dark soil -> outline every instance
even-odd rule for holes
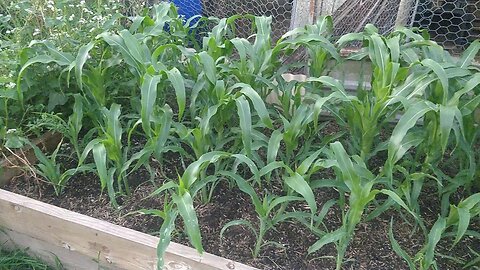
[[[227,185],[219,184],[211,202],[203,205],[198,203],[196,209],[201,227],[204,248],[208,252],[263,269],[335,269],[335,250],[333,245],[324,247],[321,251],[310,256],[306,256],[308,247],[315,242],[318,238],[302,225],[295,223],[283,223],[267,234],[266,240],[280,244],[265,247],[258,258],[252,259],[251,251],[256,241],[251,231],[242,227],[232,227],[226,231],[224,239],[220,241],[220,231],[227,222],[237,219],[247,219],[256,225],[257,219],[249,197],[237,189],[229,189]],[[146,198],[155,188],[151,182],[144,182],[135,187],[133,195],[124,199],[121,210],[116,210],[111,207],[106,194],[101,194],[98,180],[95,175],[88,174],[74,177],[61,197],[56,197],[51,187],[46,182],[39,182],[30,177],[18,178],[4,189],[80,213],[139,231],[155,235],[162,224],[161,218],[145,215],[130,213],[142,209],[162,209],[162,198]],[[423,237],[418,233],[411,236],[413,227],[403,221],[403,219],[393,210],[371,221],[360,224],[351,243],[345,259],[344,269],[408,269],[404,261],[392,251],[388,237],[388,232],[391,218],[395,219],[394,232],[396,240],[411,254],[419,250],[423,243]],[[467,245],[473,249],[480,250],[480,243],[467,237],[464,243],[459,244],[455,254],[467,261],[470,260]],[[337,228],[341,222],[339,209],[331,209],[326,218],[326,227]],[[337,196],[336,192],[319,190],[316,195],[319,207],[326,201]],[[177,242],[190,245],[180,226],[173,240]],[[456,265],[451,260],[440,260],[443,265],[438,269],[461,269],[461,265]],[[149,177],[141,171],[133,177]],[[428,213],[433,210],[427,208]]]
[[[259,223],[249,196],[236,188],[230,189],[225,180],[217,186],[211,202],[204,204],[196,201],[196,210],[200,223],[204,248],[208,252],[262,269],[335,269],[336,249],[331,243],[312,255],[307,255],[307,248],[319,239],[304,225],[294,222],[282,223],[267,233],[265,240],[277,244],[264,247],[258,258],[252,258],[252,250],[255,244],[255,237],[248,228],[239,226],[230,227],[224,234],[224,238],[220,241],[220,231],[227,222],[238,219],[244,219],[249,221],[255,226]],[[119,210],[112,209],[106,193],[101,193],[98,177],[93,174],[76,175],[71,180],[60,197],[55,196],[53,188],[43,180],[27,175],[15,179],[4,189],[54,205],[96,218],[146,233],[156,235],[162,223],[162,218],[137,213],[141,209],[163,209],[163,197],[147,197],[166,180],[163,175],[174,177],[183,171],[179,156],[172,154],[165,158],[162,175],[158,173],[160,166],[156,168],[157,172],[154,182],[148,181],[150,174],[144,169],[140,169],[128,177],[132,186],[132,195],[120,199],[122,206]],[[392,250],[388,235],[391,221],[393,220],[393,230],[395,238],[412,257],[424,245],[424,237],[420,230],[409,223],[408,215],[397,209],[391,209],[371,221],[365,221],[358,225],[346,255],[343,269],[408,269],[408,265]],[[466,237],[454,249],[450,250],[451,241],[442,241],[437,250],[444,255],[449,255],[467,262],[472,260],[469,249],[480,252],[480,240]],[[426,226],[431,227],[435,221],[440,210],[437,196],[433,188],[424,190],[420,203]],[[341,213],[339,207],[332,207],[324,220],[326,228],[333,230],[341,226]],[[338,193],[333,189],[316,189],[316,196],[319,209],[329,200],[338,198]],[[437,257],[438,269],[462,269],[463,265],[451,260]],[[180,223],[173,238],[175,242],[190,245]],[[316,179],[329,178],[333,177],[332,172],[327,170],[321,175],[316,175]],[[480,223],[471,224],[470,230],[480,231]],[[290,211],[304,206],[300,204],[295,204]],[[68,167],[69,159],[61,161]]]

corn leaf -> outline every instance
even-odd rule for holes
[[[245,152],[247,156],[251,156],[252,152],[252,127],[251,122],[250,107],[248,102],[244,96],[240,96],[240,97],[236,99],[236,101],[237,109],[240,121],[240,125],[242,132],[242,139]]]
[[[179,110],[178,115],[178,119],[181,120],[183,116],[184,110],[185,112],[186,101],[185,84],[184,79],[180,72],[177,68],[173,68],[167,72],[167,76],[170,81],[174,87],[177,99],[177,103]]]
[[[308,184],[305,180],[300,174],[296,173],[293,175],[285,178],[284,180],[287,185],[293,190],[301,195],[306,201],[312,213],[312,215],[316,213],[317,209],[316,200],[315,202],[315,197],[312,190]]]
[[[81,47],[79,50],[75,60],[75,75],[77,83],[81,91],[82,89],[83,91],[83,77],[82,79],[83,73],[83,67],[87,60],[89,55],[90,49],[91,51],[95,44],[94,42],[91,42]]]
[[[169,245],[171,240],[171,235],[175,227],[175,221],[178,214],[177,210],[170,210],[164,214],[162,225],[159,232],[159,241],[157,247],[157,269],[164,269],[164,256]]]
[[[193,205],[193,201],[188,191],[186,191],[181,195],[173,194],[173,202],[177,205],[179,213],[182,217],[190,241],[195,248],[199,253],[203,253],[203,248],[201,240],[201,236],[196,213]]]
[[[308,253],[310,254],[319,250],[324,246],[330,243],[334,243],[339,241],[341,239],[346,235],[346,233],[343,229],[343,227],[332,232],[328,233],[323,236],[316,242],[311,246],[308,249]]]
[[[145,74],[143,78],[143,82],[141,86],[141,112],[142,126],[144,131],[149,138],[151,135],[151,125],[152,115],[154,110],[154,106],[156,102],[157,94],[157,86],[160,81],[161,77],[157,75],[151,76],[153,75]]]

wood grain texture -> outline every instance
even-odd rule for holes
[[[31,252],[46,258],[50,252],[57,255],[64,265],[71,269],[96,269],[100,267],[110,269],[156,269],[156,248],[159,238],[60,208],[0,189],[0,226],[7,233],[1,238],[10,237],[12,243],[24,248],[31,247]],[[254,268],[220,257],[206,253],[199,255],[194,249],[175,243],[171,243],[165,256],[166,265],[165,269],[224,270],[254,270]]]

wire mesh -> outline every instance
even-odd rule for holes
[[[385,34],[394,30],[396,26],[400,26],[419,27],[426,30],[430,33],[431,38],[453,53],[460,53],[473,41],[480,38],[480,1],[476,0],[318,0],[316,14],[321,15],[332,15],[335,23],[335,35],[340,36],[347,33],[361,31],[367,23],[371,23],[378,27],[380,33]]]
[[[383,34],[391,32],[395,28],[397,13],[398,13],[401,0],[362,0],[358,1],[354,0],[322,1],[319,0],[317,4],[317,14],[322,15],[331,15],[334,21],[334,32],[335,36],[340,36],[349,33],[362,31],[365,26],[370,23],[375,25],[379,28],[379,32]]]
[[[278,39],[282,35],[290,29],[290,24],[291,20],[293,0],[200,0],[169,0],[176,4],[180,13],[185,13],[193,11],[204,16],[212,16],[220,18],[224,18],[239,14],[240,15],[252,14],[258,16],[272,16],[272,34],[274,39]],[[245,19],[241,19],[236,22],[237,34],[242,37],[248,37],[251,33],[252,26],[250,21]]]
[[[428,30],[432,38],[447,49],[455,53],[459,53],[467,47],[473,41],[480,38],[480,1],[476,0],[417,0],[417,7],[414,15],[413,26],[421,27]]]
[[[272,36],[274,41],[290,29],[291,25],[296,24],[292,20],[296,15],[291,13],[300,6],[302,15],[310,14],[310,10],[305,13],[305,9],[312,9],[315,15],[311,21],[323,15],[332,15],[335,27],[334,33],[337,37],[348,33],[362,31],[366,24],[374,24],[382,34],[386,34],[394,30],[396,26],[403,26],[418,27],[428,30],[432,38],[447,49],[455,53],[460,52],[466,48],[472,41],[480,38],[480,0],[123,0],[129,7],[140,6],[148,6],[160,1],[170,1],[177,5],[181,14],[195,14],[223,18],[238,14],[251,14],[259,16],[272,16]],[[242,37],[248,37],[252,32],[252,26],[250,20],[238,20],[236,24],[237,34]]]

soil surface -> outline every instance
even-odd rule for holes
[[[215,190],[212,199],[209,203],[196,202],[196,210],[200,223],[204,248],[208,252],[262,269],[335,269],[336,248],[332,244],[325,246],[318,252],[308,255],[307,250],[318,238],[305,226],[297,222],[288,222],[282,223],[267,233],[265,240],[273,244],[264,247],[257,258],[252,258],[252,250],[255,244],[254,234],[247,227],[235,226],[229,228],[220,240],[220,232],[225,224],[232,220],[243,219],[250,221],[256,228],[258,221],[250,197],[236,188],[229,188],[227,181],[222,181]],[[102,194],[97,176],[92,173],[77,175],[72,178],[60,197],[56,196],[52,187],[41,178],[26,174],[13,180],[5,189],[23,195],[54,205],[96,218],[156,236],[163,220],[158,217],[140,214],[136,211],[143,209],[163,209],[163,197],[147,197],[169,178],[173,178],[183,170],[178,156],[170,155],[164,158],[166,166],[162,166],[162,174],[157,173],[152,181],[148,180],[151,175],[144,169],[140,169],[129,176],[132,187],[132,195],[128,197],[120,198],[121,210],[111,208],[106,191]],[[358,225],[345,257],[344,269],[408,269],[408,265],[392,250],[388,234],[392,221],[395,238],[412,257],[424,244],[424,234],[411,223],[407,215],[399,209],[391,209],[370,221],[364,221]],[[441,241],[437,249],[445,258],[437,257],[438,269],[462,269],[462,265],[446,257],[453,256],[466,262],[471,261],[469,248],[475,251],[480,251],[480,240],[466,237],[455,248],[451,249],[451,241]],[[426,227],[430,228],[436,220],[440,204],[433,188],[425,188],[420,203]],[[341,210],[337,207],[331,207],[324,221],[326,227],[332,231],[341,225]],[[319,209],[330,199],[337,199],[340,195],[333,189],[316,189],[316,196]],[[180,221],[172,240],[189,246],[189,244]],[[332,172],[327,170],[320,174],[314,179],[333,178]],[[61,159],[66,168],[75,163],[73,159],[65,157]],[[480,231],[480,223],[471,224],[470,230]],[[307,206],[295,203],[290,210]],[[463,197],[459,192],[454,201]],[[68,144],[65,149],[61,152],[68,152]],[[368,208],[364,217],[372,210]]]

